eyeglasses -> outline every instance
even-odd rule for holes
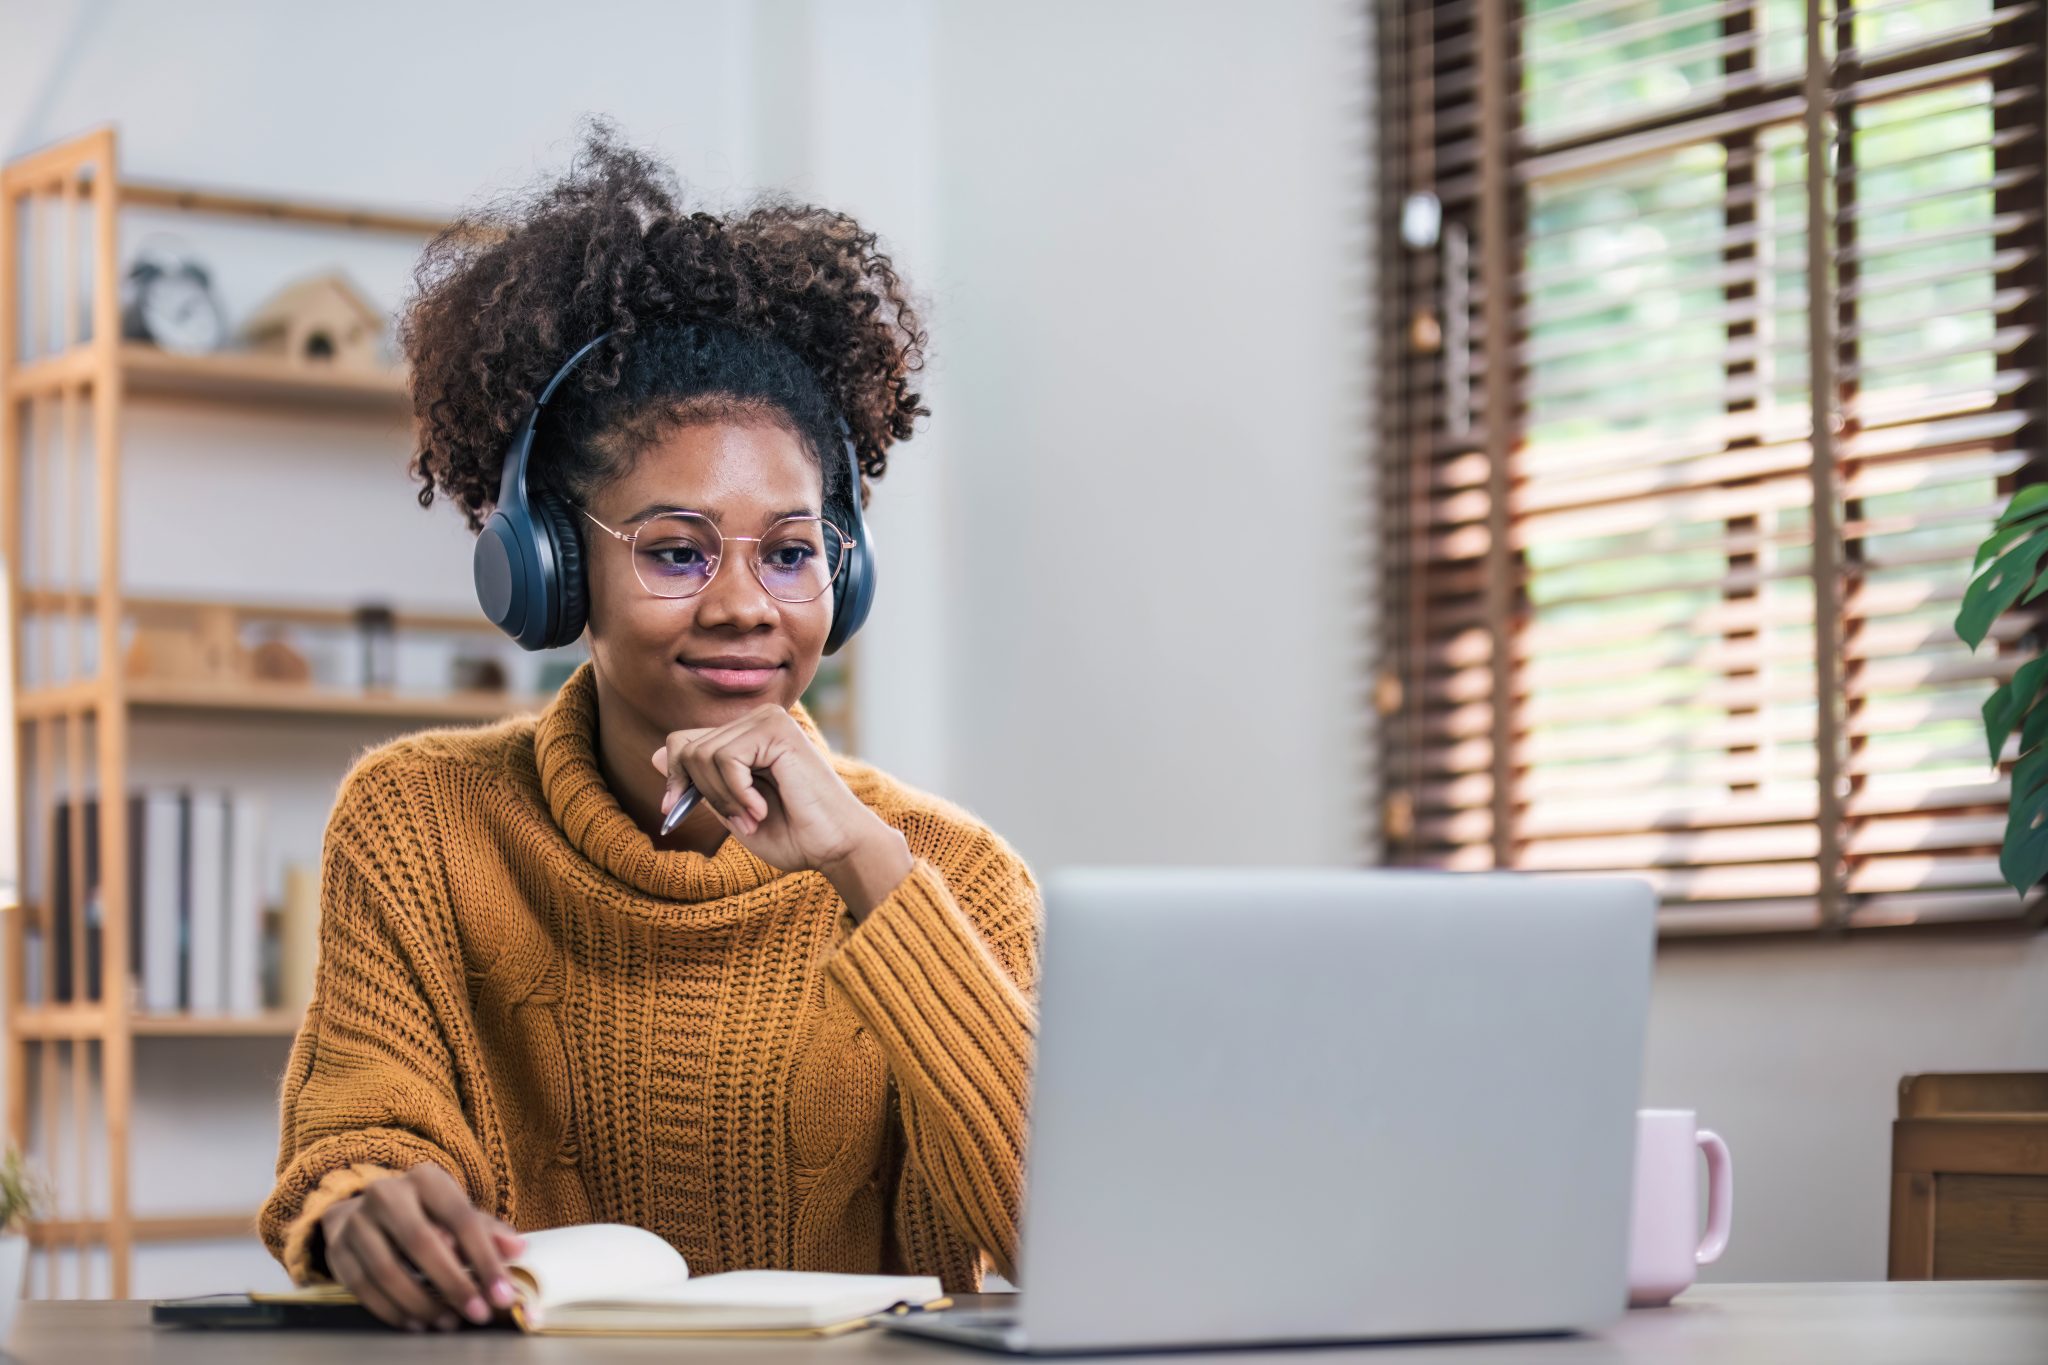
[[[727,542],[753,542],[754,548],[749,558],[753,574],[772,598],[791,605],[814,601],[829,590],[854,542],[821,516],[790,516],[773,523],[761,536],[723,535],[709,519],[693,512],[664,513],[648,519],[630,534],[615,530],[580,508],[593,523],[630,547],[634,573],[650,593],[667,598],[687,598],[702,592],[716,576]]]

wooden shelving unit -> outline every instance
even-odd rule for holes
[[[177,355],[120,339],[119,212],[133,206],[425,238],[441,225],[426,216],[121,181],[114,130],[106,129],[16,160],[0,170],[0,513],[10,589],[21,882],[18,905],[5,909],[4,1031],[8,1060],[5,1112],[8,1134],[48,1166],[61,1141],[69,1173],[94,1175],[100,1197],[87,1211],[83,1192],[58,1181],[53,1214],[29,1231],[41,1261],[31,1291],[59,1292],[59,1254],[73,1255],[77,1293],[103,1292],[86,1284],[85,1256],[104,1248],[112,1296],[127,1296],[135,1244],[253,1236],[253,1210],[138,1215],[129,1188],[135,1039],[291,1038],[300,1022],[295,1013],[224,1016],[146,1015],[134,1009],[128,979],[130,906],[126,802],[101,803],[102,964],[97,999],[85,1004],[29,1004],[56,999],[48,951],[32,992],[23,951],[31,931],[48,941],[50,887],[32,882],[31,842],[60,799],[85,792],[128,792],[132,719],[148,713],[202,713],[216,721],[270,718],[302,723],[332,718],[388,722],[393,731],[419,725],[479,722],[546,705],[547,698],[497,693],[379,693],[286,683],[210,684],[123,676],[123,626],[204,607],[310,626],[348,625],[351,613],[333,606],[98,595],[81,584],[122,582],[119,497],[124,406],[137,398],[187,400],[228,408],[388,418],[397,442],[410,438],[409,399],[402,374],[312,369],[260,354]],[[96,642],[97,673],[80,671],[74,646],[69,682],[23,690],[23,632],[28,621],[49,620]],[[63,474],[38,490],[51,505],[30,506],[25,477],[31,441],[54,442]],[[95,560],[88,566],[73,540],[66,562],[31,525],[91,526]],[[491,631],[481,617],[399,613],[397,629]],[[92,1102],[97,1104],[104,1166],[87,1166]],[[82,839],[72,838],[71,885],[85,885]],[[87,1000],[80,949],[72,999]]]
[[[122,414],[133,399],[189,401],[223,408],[389,420],[396,440],[410,440],[409,398],[402,374],[314,369],[252,354],[176,355],[121,339],[117,226],[122,209],[136,207],[425,239],[443,226],[424,215],[121,180],[112,128],[21,157],[0,170],[0,522],[9,581],[21,877],[16,906],[0,906],[7,956],[0,1019],[7,1057],[6,1132],[34,1156],[68,1149],[70,1172],[99,1172],[100,1200],[58,1182],[56,1209],[29,1234],[40,1254],[41,1292],[58,1293],[58,1253],[73,1253],[82,1294],[87,1252],[106,1250],[112,1296],[127,1296],[136,1243],[242,1237],[253,1232],[253,1211],[137,1215],[128,1183],[136,1039],[290,1038],[299,1018],[276,1012],[247,1017],[142,1015],[132,1005],[128,980],[130,910],[127,802],[105,802],[101,813],[102,969],[96,1001],[85,987],[83,950],[74,936],[72,1004],[29,1003],[57,999],[47,951],[37,991],[29,990],[23,951],[31,930],[47,942],[53,927],[49,885],[32,883],[31,843],[59,801],[87,791],[128,792],[132,722],[140,716],[192,714],[218,721],[388,722],[393,731],[422,725],[481,722],[546,706],[549,698],[484,692],[381,693],[284,683],[203,684],[124,675],[123,628],[205,609],[317,628],[352,625],[348,609],[288,602],[208,602],[91,591],[87,583],[121,584]],[[852,750],[855,671],[851,649],[826,661],[807,701],[832,743]],[[32,620],[58,621],[72,644],[68,681],[23,690],[23,631]],[[39,443],[55,439],[64,473],[38,492],[59,507],[30,506],[24,479],[31,431]],[[481,616],[398,612],[396,631],[493,631]],[[91,518],[95,562],[83,564],[75,535],[64,563],[30,527],[79,526]],[[95,1166],[87,1167],[90,1098],[97,1096],[102,1117]],[[70,885],[86,884],[82,838],[71,838]],[[78,638],[94,639],[97,673],[79,667]],[[59,287],[50,288],[51,264],[62,264]]]

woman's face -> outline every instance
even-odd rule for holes
[[[693,596],[669,599],[650,592],[635,573],[632,548],[585,521],[590,649],[600,681],[661,732],[723,724],[768,701],[787,708],[796,704],[818,668],[834,607],[830,589],[811,602],[788,604],[770,595],[752,569],[753,541],[728,543],[709,583]],[[629,535],[657,511],[685,510],[709,518],[722,535],[758,536],[786,514],[821,514],[822,475],[797,436],[772,422],[717,421],[682,426],[640,455],[630,472],[595,494],[588,509],[600,522]]]

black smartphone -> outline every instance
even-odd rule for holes
[[[219,1329],[393,1330],[360,1305],[352,1303],[263,1302],[240,1292],[155,1301],[151,1306],[152,1326]]]

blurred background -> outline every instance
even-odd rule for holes
[[[852,212],[879,233],[929,308],[928,426],[895,453],[870,510],[883,583],[872,623],[811,700],[839,744],[981,815],[1040,868],[1085,862],[1505,866],[1647,872],[1666,896],[1644,1103],[1694,1108],[1734,1146],[1744,1190],[1722,1280],[1871,1279],[1887,1273],[1892,1120],[1905,1073],[2048,1069],[2048,965],[2036,905],[1997,887],[2005,777],[1986,758],[1977,707],[2039,644],[2018,611],[1973,653],[1948,624],[2001,500],[2035,471],[2042,423],[2042,6],[1958,0],[1808,6],[1801,0],[1295,0],[952,5],[926,0],[304,6],[0,0],[0,151],[6,158],[8,643],[17,723],[0,736],[0,882],[21,888],[8,925],[7,1121],[57,1185],[31,1292],[160,1296],[282,1284],[245,1226],[272,1180],[276,1085],[305,984],[312,867],[336,782],[356,754],[400,731],[539,706],[579,653],[533,657],[480,629],[459,514],[414,502],[406,399],[387,338],[421,242],[457,206],[561,168],[588,113],[665,156],[705,207],[775,188]],[[128,884],[99,886],[91,821],[57,818],[67,793],[128,795]],[[234,831],[203,887],[166,880],[152,830]],[[1215,548],[1174,572],[1132,572],[1123,556],[1173,539]],[[91,679],[110,640],[125,700],[107,704]]]

